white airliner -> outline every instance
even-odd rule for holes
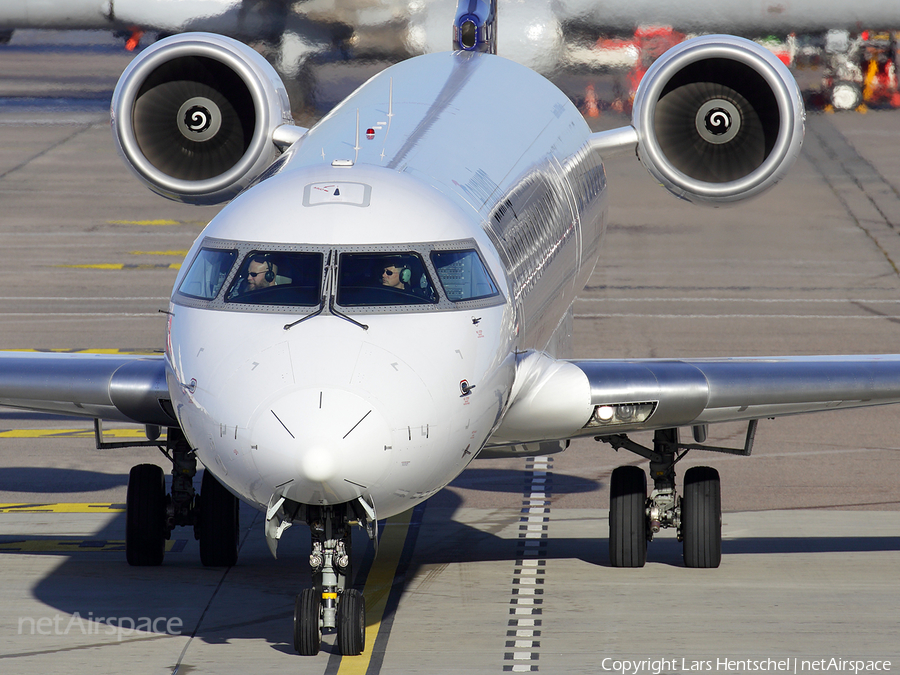
[[[642,567],[648,541],[661,527],[677,527],[688,567],[716,567],[721,556],[721,511],[718,473],[708,466],[689,469],[677,493],[674,465],[689,448],[750,454],[758,418],[900,402],[900,356],[567,360],[575,297],[593,272],[604,233],[607,189],[603,153],[634,148],[657,181],[681,198],[714,206],[756,195],[779,181],[801,149],[805,115],[795,82],[780,61],[752,42],[724,35],[695,38],[668,51],[646,74],[636,98],[632,126],[593,135],[572,103],[542,76],[494,54],[495,13],[488,4],[463,0],[454,25],[455,51],[415,57],[373,77],[310,130],[293,126],[283,85],[258,53],[226,37],[196,33],[167,38],[142,52],[122,75],[111,106],[114,138],[127,164],[151,189],[169,198],[202,205],[234,199],[198,236],[176,280],[170,303],[164,357],[0,353],[0,405],[145,424],[152,442],[166,426],[166,450],[174,465],[170,495],[161,468],[146,463],[132,469],[127,492],[126,555],[131,565],[159,565],[173,527],[194,526],[205,565],[233,565],[238,555],[238,499],[266,513],[265,534],[272,550],[291,523],[310,525],[313,586],[297,595],[294,642],[301,654],[317,654],[323,629],[336,629],[341,654],[359,654],[365,646],[364,598],[349,585],[351,526],[359,522],[374,536],[377,520],[409,510],[447,485],[484,449],[512,454],[544,451],[574,437],[594,437],[649,458],[653,486],[648,495],[645,470],[634,466],[618,468],[611,477],[609,558],[615,567]],[[732,449],[704,446],[707,424],[737,420],[749,422],[745,447]],[[653,447],[640,447],[627,434],[655,430]],[[199,495],[191,487],[198,459],[206,469]],[[684,428],[693,428],[693,443],[678,439]]]
[[[0,10],[0,28],[9,30],[29,28],[48,29],[124,29],[139,28],[173,32],[183,31],[195,22],[205,22],[205,29],[218,31],[230,28],[234,30],[237,26],[243,0],[6,0]]]

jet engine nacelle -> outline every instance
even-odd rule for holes
[[[171,199],[197,204],[214,204],[229,200],[243,189],[280,153],[273,141],[274,130],[285,124],[293,124],[288,96],[279,76],[260,54],[243,44],[224,36],[202,33],[185,33],[159,41],[135,58],[119,79],[112,100],[112,128],[117,147],[127,163],[140,179],[156,192]]]
[[[753,42],[732,36],[712,35],[688,40],[664,53],[645,74],[634,99],[632,124],[637,131],[639,158],[654,177],[671,192],[692,202],[723,205],[758,194],[780,181],[799,154],[804,133],[805,111],[797,83],[782,62],[770,52]]]

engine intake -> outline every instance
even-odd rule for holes
[[[293,124],[286,89],[275,71],[258,53],[239,42],[223,36],[201,33],[186,33],[161,40],[135,58],[120,78],[113,96],[111,113],[114,139],[125,161],[143,182],[156,192],[171,199],[197,204],[214,204],[229,200],[243,189],[280,153],[273,141],[274,130],[285,124]]]
[[[729,203],[758,194],[780,181],[799,154],[804,132],[805,113],[799,89],[788,69],[769,51],[750,41],[732,36],[714,35],[689,40],[669,50],[648,70],[639,87],[634,102],[632,124],[638,133],[638,152],[641,160],[655,178],[673,193],[690,201],[713,204]]]

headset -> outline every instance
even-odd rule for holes
[[[409,284],[412,276],[412,273],[409,267],[403,262],[399,260],[395,260],[387,263],[384,267],[393,267],[397,268],[400,282],[404,284]]]
[[[259,262],[260,258],[265,264],[267,268],[264,274],[264,278],[266,282],[271,284],[275,279],[276,275],[273,264],[268,254],[256,254],[251,257],[251,262]]]

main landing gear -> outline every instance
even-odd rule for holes
[[[166,493],[163,469],[154,464],[140,464],[130,471],[126,501],[126,560],[132,566],[154,566],[162,564],[167,540],[176,526],[193,526],[195,536],[199,541],[201,561],[205,566],[222,567],[232,566],[237,562],[239,537],[239,500],[220,484],[210,472],[204,472],[199,496],[193,488],[193,479],[197,470],[196,456],[179,428],[168,428],[165,453],[173,464],[171,493]]]
[[[304,589],[296,598],[294,616],[294,647],[300,655],[316,655],[319,651],[324,629],[332,629],[336,631],[338,649],[342,655],[360,655],[365,647],[365,599],[359,591],[349,587],[352,580],[351,557],[351,507],[347,504],[323,507],[306,507],[306,517],[312,536],[310,560],[313,587]]]
[[[719,473],[711,467],[692,467],[685,472],[683,494],[678,496],[675,484],[675,464],[683,458],[689,449],[702,449],[749,456],[755,434],[756,419],[749,424],[745,446],[742,450],[700,445],[705,439],[705,427],[696,427],[695,435],[696,444],[679,444],[677,429],[662,429],[655,432],[652,449],[643,447],[627,438],[624,434],[596,438],[612,445],[615,449],[624,448],[650,460],[650,475],[653,480],[653,488],[648,497],[646,473],[637,466],[620,466],[611,475],[611,495],[609,517],[609,553],[612,567],[642,567],[646,563],[647,544],[660,529],[674,527],[683,546],[683,558],[686,566],[696,568],[716,568],[721,562],[721,495]]]

